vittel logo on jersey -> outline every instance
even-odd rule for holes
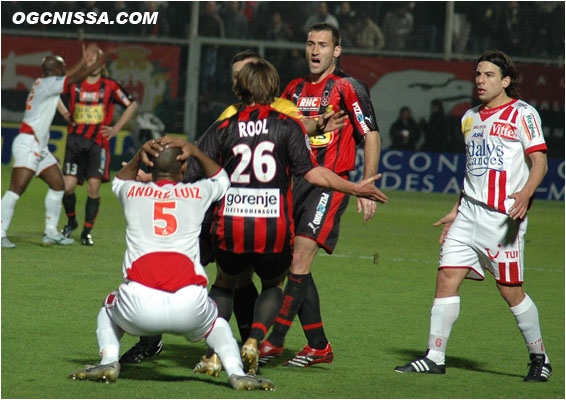
[[[253,217],[278,218],[280,214],[280,193],[279,189],[261,189],[234,187],[230,187],[225,196],[224,211],[225,216]]]
[[[329,197],[329,193],[323,193],[317,206],[315,215],[312,221],[308,225],[312,230],[314,235],[316,232],[320,227],[320,225],[322,221],[322,217],[323,217],[326,210],[327,202]]]
[[[505,123],[499,122],[495,122],[492,126],[490,133],[490,136],[495,136],[504,138],[512,140],[516,140],[517,136],[516,129],[512,125]]]
[[[497,170],[501,170],[503,166],[504,148],[501,144],[498,145],[490,144],[484,139],[481,141],[471,141],[467,146],[467,152],[468,154],[466,167],[469,173],[475,176],[482,176],[488,169]]]
[[[367,125],[364,120],[365,119],[362,111],[360,106],[358,102],[353,103],[353,109],[357,120],[362,128],[364,133],[366,133],[369,131],[369,127]]]
[[[99,92],[85,92],[81,91],[80,94],[80,101],[87,102],[98,102],[99,98]]]
[[[317,111],[319,110],[321,98],[317,97],[300,97],[297,103],[297,108],[302,111]]]

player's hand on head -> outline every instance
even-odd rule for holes
[[[151,167],[153,166],[153,162],[149,159],[149,155],[155,157],[159,157],[160,152],[165,149],[165,145],[160,142],[161,138],[156,140],[152,139],[147,141],[142,145],[140,154],[142,162],[147,165]]]
[[[163,144],[167,147],[179,147],[182,149],[182,153],[176,159],[182,161],[193,155],[196,147],[194,144],[190,143],[183,139],[170,137],[164,136],[166,137],[160,138],[162,144]]]

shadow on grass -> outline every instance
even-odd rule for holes
[[[492,370],[485,367],[484,363],[464,358],[447,356],[446,359],[446,365],[447,369],[457,368],[467,370],[498,375],[513,377],[524,377],[521,375]],[[393,351],[407,358],[407,363],[417,358],[423,357],[424,353],[421,351],[406,349],[397,349]]]

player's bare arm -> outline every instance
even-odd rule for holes
[[[118,178],[124,180],[135,180],[136,178],[142,162],[142,158],[141,155],[142,151],[140,148],[136,153],[132,159],[125,165],[122,168],[117,175]]]
[[[60,113],[65,120],[68,125],[71,125],[75,123],[72,120],[72,116],[71,114],[61,99],[59,99],[57,107],[58,112]]]
[[[376,201],[383,203],[387,203],[387,196],[380,191],[373,183],[381,177],[381,174],[370,177],[356,184],[344,179],[343,179],[330,170],[324,167],[318,166],[305,173],[304,177],[308,182],[314,185],[335,190],[344,193],[369,199],[373,202]]]
[[[546,153],[541,151],[537,151],[529,154],[529,158],[532,164],[527,182],[521,191],[509,195],[508,197],[515,199],[515,202],[509,211],[510,211],[509,215],[513,220],[522,219],[526,216],[530,200],[535,193],[536,189],[540,184],[544,178],[548,170],[548,166]]]
[[[380,156],[381,142],[379,132],[375,131],[370,131],[365,135],[364,142],[364,180],[376,174]],[[376,209],[376,203],[368,199],[358,198],[357,205],[358,214],[363,210],[363,220],[366,222],[374,217]]]
[[[123,127],[134,115],[138,107],[137,101],[133,101],[125,110],[115,125],[111,127],[109,126],[102,126],[100,133],[105,136],[109,139],[116,136]]]

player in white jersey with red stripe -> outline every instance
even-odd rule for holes
[[[139,182],[135,180],[141,161],[140,150],[135,156],[115,177],[112,184],[112,190],[122,203],[126,220],[126,250],[123,263],[124,283],[107,297],[97,319],[97,336],[101,358],[100,364],[72,373],[68,378],[109,381],[117,380],[120,370],[119,357],[120,339],[125,332],[132,335],[149,335],[166,332],[185,336],[190,342],[197,342],[204,338],[219,356],[228,375],[232,387],[236,389],[274,389],[270,381],[245,374],[237,343],[226,320],[218,317],[217,305],[208,297],[207,287],[208,278],[200,262],[199,241],[202,221],[209,206],[223,197],[230,186],[228,175],[220,166],[193,145],[187,145],[183,156],[193,156],[201,165],[207,178],[191,184],[182,183],[187,163],[178,159],[184,152],[180,147],[169,147],[150,159],[152,163],[152,182]]]
[[[546,146],[541,129],[541,122],[537,111],[519,98],[515,65],[505,53],[498,51],[488,51],[478,59],[475,75],[478,96],[482,104],[467,111],[461,121],[467,150],[465,182],[461,196],[451,211],[434,225],[444,225],[439,241],[442,245],[435,297],[431,311],[430,333],[426,355],[406,365],[394,368],[398,372],[410,372],[444,374],[446,345],[453,325],[459,314],[460,304],[459,289],[465,278],[484,280],[486,268],[494,277],[499,291],[508,304],[527,345],[531,363],[524,381],[547,381],[553,371],[544,348],[536,305],[523,290],[524,254],[524,238],[527,227],[527,212],[536,190],[547,172]]]
[[[35,81],[29,93],[25,106],[25,110],[20,132],[14,140],[12,147],[14,162],[10,186],[2,198],[1,211],[2,218],[1,227],[1,248],[12,248],[16,246],[7,237],[7,232],[13,216],[16,203],[24,192],[34,175],[39,177],[47,183],[49,187],[45,200],[46,215],[45,220],[45,229],[42,241],[46,244],[54,244],[65,245],[72,244],[74,240],[66,238],[57,232],[57,225],[62,206],[62,200],[64,192],[64,182],[62,173],[56,159],[48,150],[48,143],[50,135],[50,127],[60,99],[59,95],[68,91],[71,84],[81,80],[107,60],[107,55],[103,56],[100,61],[88,68],[82,69],[86,63],[86,52],[83,47],[83,57],[65,76],[65,61],[59,56],[48,56],[43,59],[41,66],[44,76]]]

